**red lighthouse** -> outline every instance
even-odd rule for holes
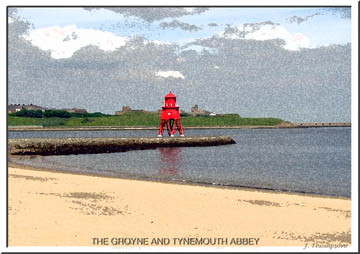
[[[173,137],[176,132],[176,126],[181,136],[184,136],[182,127],[180,119],[179,107],[176,103],[176,97],[170,90],[170,93],[165,96],[165,103],[162,107],[161,121],[160,125],[159,134],[158,136],[161,137],[163,134],[166,125],[169,136]]]

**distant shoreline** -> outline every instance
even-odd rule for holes
[[[8,126],[8,131],[97,131],[120,130],[158,130],[160,127],[137,126],[95,126],[73,127],[54,127],[32,126],[23,126]],[[187,127],[183,127],[183,129],[268,129],[291,128],[308,128],[331,127],[351,127],[351,123],[340,122],[332,123],[287,123],[285,122],[278,125],[268,126],[254,125],[232,126],[201,126]]]

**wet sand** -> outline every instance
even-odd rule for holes
[[[351,199],[341,198],[240,189],[231,189],[157,182],[132,180],[46,171],[20,167],[9,163],[8,179],[9,183],[8,189],[9,205],[8,209],[9,237],[9,246],[104,246],[100,244],[94,245],[94,238],[107,238],[102,242],[111,247],[130,247],[135,245],[129,245],[119,244],[119,238],[142,238],[146,246],[162,246],[150,244],[153,238],[165,238],[170,240],[169,245],[174,247],[174,239],[186,238],[182,242],[178,239],[175,246],[199,246],[197,241],[203,239],[201,247],[212,246],[207,244],[210,238],[221,238],[217,241],[218,246],[238,247],[248,247],[249,242],[255,246],[295,246],[304,247],[333,245],[344,246],[351,246]],[[189,244],[182,244],[186,239]]]

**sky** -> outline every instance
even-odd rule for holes
[[[8,8],[8,104],[34,104],[51,108],[84,108],[91,112],[100,112],[112,114],[127,105],[134,109],[159,110],[165,96],[171,90],[176,96],[181,109],[188,111],[196,104],[202,109],[218,113],[236,113],[243,117],[274,117],[293,122],[351,122],[351,17],[350,8],[243,8],[239,7],[213,8],[161,8],[157,7],[139,8]]]

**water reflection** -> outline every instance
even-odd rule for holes
[[[190,130],[186,132],[187,136],[216,135],[231,135],[238,143],[233,145],[210,147],[198,147],[162,148],[115,153],[51,156],[39,156],[31,159],[21,156],[10,159],[16,162],[31,166],[56,169],[70,172],[91,173],[108,176],[124,177],[160,180],[158,179],[215,184],[230,184],[236,186],[260,187],[279,190],[296,191],[351,197],[351,128],[330,128],[281,129],[225,130]],[[75,133],[71,131],[67,132],[54,131],[50,132],[29,132],[13,133],[13,138],[52,138],[56,135],[62,137],[90,137],[118,137],[134,135],[143,136],[155,136],[149,131],[128,132],[118,131],[92,131]]]
[[[177,176],[179,173],[181,167],[182,161],[182,151],[180,147],[170,147],[166,148],[158,148],[160,156],[160,162],[159,175],[164,175]]]

